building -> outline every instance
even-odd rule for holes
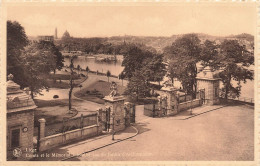
[[[41,41],[45,41],[54,42],[54,36],[38,36],[38,40]]]
[[[34,110],[36,106],[30,95],[25,92],[26,91],[21,90],[19,85],[13,82],[13,74],[8,75],[7,88],[7,160],[27,160],[31,158],[33,151],[33,144],[34,122]]]
[[[205,94],[204,98],[206,103],[206,104],[211,105],[218,104],[219,102],[220,83],[220,78],[216,78],[214,75],[217,73],[215,71],[214,73],[210,67],[206,67],[204,70],[199,73],[198,74],[196,78],[197,80],[197,90],[204,90]]]

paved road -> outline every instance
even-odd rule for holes
[[[221,161],[226,160],[254,160],[254,110],[247,106],[229,106],[185,120],[178,120],[173,117],[163,118],[153,118],[141,116],[143,114],[137,111],[138,120],[135,126],[136,126],[140,133],[134,138],[88,154],[88,156],[78,158],[75,160],[91,160],[97,161],[101,160],[126,161],[153,160],[157,161],[164,160],[217,160]],[[137,109],[138,111],[143,109]]]

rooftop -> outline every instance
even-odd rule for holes
[[[16,112],[27,110],[34,109],[37,107],[29,94],[28,95],[26,91],[20,89],[20,85],[16,84],[13,80],[14,76],[11,74],[8,75],[7,88],[7,113]]]

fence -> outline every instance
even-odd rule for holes
[[[97,113],[94,114],[86,115],[85,116],[81,115],[81,117],[74,118],[70,119],[63,120],[62,122],[54,123],[50,124],[46,123],[45,130],[45,136],[49,136],[54,135],[60,133],[62,133],[73,130],[78,129],[85,127],[90,126],[97,124]]]
[[[161,110],[160,112],[158,104],[147,104],[145,105],[144,106],[144,115],[151,117],[154,117],[160,115]]]
[[[188,109],[191,108],[197,107],[201,105],[202,104],[202,100],[200,99],[196,99],[192,100],[185,102],[179,104],[178,107],[178,111],[183,111]]]
[[[186,95],[188,94],[180,96],[179,97],[179,103],[181,103],[192,100],[192,96],[190,95]]]

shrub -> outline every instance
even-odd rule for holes
[[[58,95],[54,95],[53,98],[59,98],[59,96]]]

